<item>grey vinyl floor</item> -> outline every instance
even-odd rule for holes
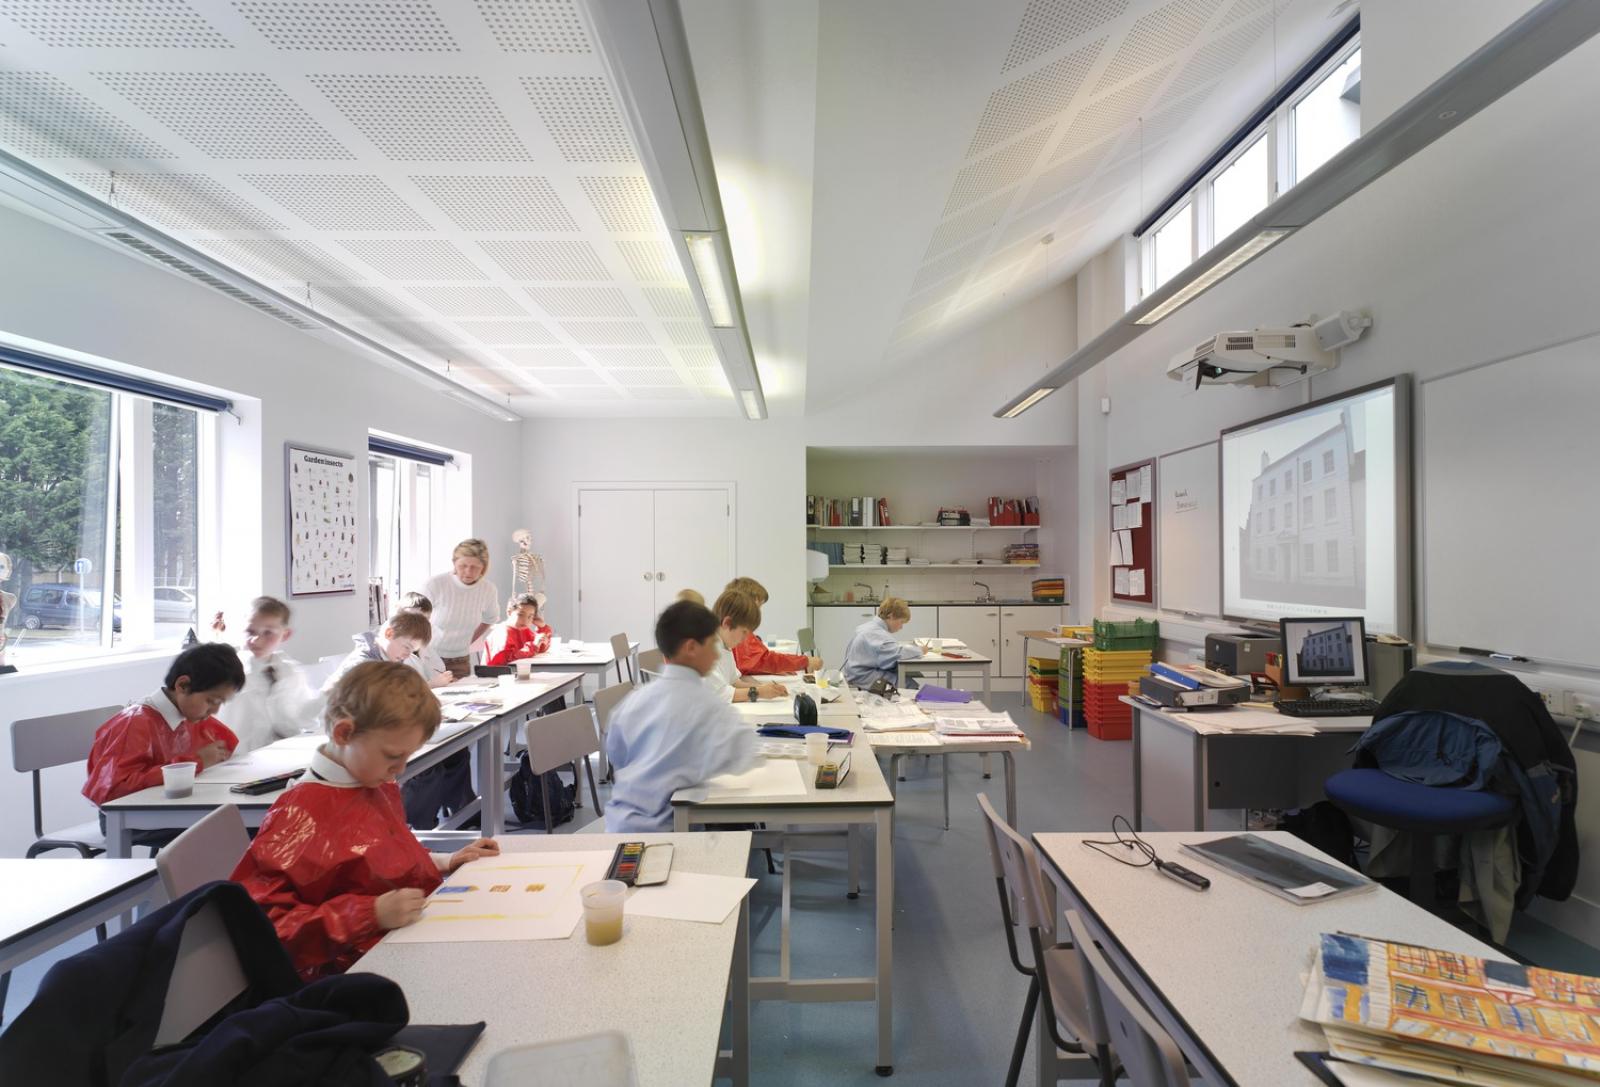
[[[993,780],[983,781],[977,756],[951,759],[951,829],[943,831],[938,761],[907,760],[907,781],[900,784],[895,851],[894,1007],[895,1081],[926,1087],[970,1087],[1003,1082],[1025,994],[1026,981],[1012,970],[1007,958],[990,867],[974,797],[981,790],[1003,811],[1004,793],[998,760]],[[1131,790],[1128,743],[1103,743],[1028,709],[1014,693],[994,698],[1023,724],[1035,747],[1018,760],[1019,821],[1024,834],[1044,830],[1095,830],[1107,828],[1113,815],[1127,812]],[[752,1080],[762,1087],[842,1087],[877,1083],[873,1005],[762,1003],[752,1011]],[[869,971],[874,942],[872,887],[866,882],[859,900],[847,900],[843,853],[818,851],[779,859],[793,868],[793,958],[795,976],[854,976]],[[1600,975],[1600,951],[1521,914],[1508,944],[1518,954],[1540,965]],[[777,972],[780,880],[755,862],[750,873],[761,877],[752,897],[753,957],[757,974]],[[22,968],[14,975],[6,1008],[8,1019],[27,1003],[50,963],[88,945],[88,936]],[[586,807],[565,831],[587,822],[594,814]],[[1032,1083],[1031,1039],[1023,1081]]]

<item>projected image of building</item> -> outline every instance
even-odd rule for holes
[[[1306,603],[1359,607],[1365,600],[1365,453],[1354,449],[1347,412],[1335,425],[1298,447],[1275,457],[1263,451],[1260,470],[1252,482],[1250,511],[1240,539],[1240,581],[1244,595],[1264,599],[1285,599],[1288,588],[1294,588],[1293,598]]]
[[[1324,630],[1314,631],[1304,637],[1297,652],[1298,673],[1302,676],[1349,676],[1355,673],[1354,646],[1349,628],[1341,623]]]

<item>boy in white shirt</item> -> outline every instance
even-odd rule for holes
[[[455,677],[444,665],[443,660],[431,641],[406,662],[421,673],[431,687],[445,686],[453,682]],[[399,610],[418,612],[429,619],[431,624],[433,607],[430,599],[422,593],[413,591],[403,594],[399,602]]]
[[[322,687],[324,693],[330,692],[340,679],[358,664],[371,660],[386,660],[398,663],[407,663],[431,642],[433,633],[429,619],[418,611],[399,610],[377,631],[363,631],[351,637],[355,647],[329,677]]]
[[[309,687],[300,665],[283,653],[281,648],[292,635],[290,608],[282,601],[266,595],[253,599],[240,653],[246,667],[246,684],[228,704],[228,723],[240,740],[236,753],[246,752],[318,727],[324,700]]]
[[[754,763],[756,730],[738,718],[726,701],[715,696],[704,681],[721,654],[718,619],[701,605],[682,600],[669,606],[656,621],[655,641],[666,659],[660,679],[634,690],[618,704],[606,735],[606,752],[616,777],[605,811],[606,831],[614,833],[670,831],[673,823],[671,797],[676,790],[700,784],[722,773],[742,771]]]
[[[712,610],[718,622],[717,634],[722,648],[705,680],[706,685],[720,700],[732,702],[756,701],[762,698],[780,698],[789,693],[784,685],[776,682],[760,682],[740,674],[734,655],[734,648],[744,642],[761,622],[760,606],[752,595],[735,589],[727,589],[718,597]]]

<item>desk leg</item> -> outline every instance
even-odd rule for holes
[[[1209,775],[1208,756],[1209,747],[1206,737],[1196,733],[1192,736],[1194,769],[1193,786],[1193,818],[1192,829],[1198,831],[1205,830]]]
[[[1004,769],[1006,789],[1006,802],[1007,822],[1015,830],[1018,826],[1016,774],[1015,759],[1013,753],[1009,751],[1000,752],[1004,763]]]
[[[854,900],[859,897],[860,885],[860,846],[863,826],[852,823],[846,825],[847,864],[847,876],[848,882],[847,899]]]
[[[941,779],[943,798],[944,829],[948,830],[950,825],[949,806],[949,754],[941,755]]]
[[[476,742],[477,774],[477,785],[481,803],[480,810],[481,832],[486,838],[504,834],[503,804],[505,798],[504,761],[500,746],[500,722],[494,722]]]
[[[681,833],[689,832],[690,828],[689,810],[685,807],[675,806],[673,812],[674,832]]]
[[[900,763],[904,755],[899,752],[891,753],[889,764],[889,772],[887,776],[887,783],[892,797],[897,798],[897,782],[905,780],[899,771]]]
[[[126,828],[124,814],[118,810],[104,811],[106,830],[106,854],[108,858],[125,859],[131,857],[131,832]]]
[[[732,1056],[728,1073],[734,1087],[748,1087],[750,1072],[750,966],[749,899],[748,895],[741,899],[730,979],[730,1040],[732,1047]]]
[[[894,886],[891,808],[879,809],[875,816],[876,879],[875,884],[876,970],[877,974],[876,1003],[878,1018],[878,1062],[874,1069],[879,1076],[888,1076],[893,1074],[892,978],[892,933]]]
[[[986,664],[981,668],[984,704],[992,709],[991,670],[992,666]],[[989,755],[985,752],[982,756],[982,777],[986,780],[992,778]]]
[[[1134,706],[1132,712],[1132,787],[1133,827],[1136,832],[1142,830],[1142,726],[1143,712],[1138,706]]]
[[[1034,1041],[1036,1052],[1036,1087],[1057,1087],[1060,1076],[1060,1064],[1047,1016],[1047,1002],[1042,999],[1037,1002],[1034,1029]],[[1058,931],[1064,931],[1059,910],[1055,884],[1051,878],[1044,881],[1042,906],[1045,912],[1058,926]],[[1040,984],[1046,983],[1042,978]]]

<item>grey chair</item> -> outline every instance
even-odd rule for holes
[[[156,867],[169,899],[174,900],[209,882],[228,879],[250,845],[250,838],[238,808],[231,804],[224,804],[207,814],[159,851],[156,857]]]
[[[623,682],[598,689],[592,702],[597,723],[601,756],[602,776],[604,780],[610,780],[610,768],[604,752],[611,716],[616,707],[634,688],[634,682]]]
[[[600,752],[594,716],[588,706],[581,706],[536,718],[528,722],[526,733],[527,756],[531,772],[541,785],[541,801],[546,833],[553,833],[550,802],[543,774],[568,765],[573,766],[575,791],[582,789],[577,770],[580,763],[587,775],[591,797],[596,813],[601,811],[593,768],[588,756]]]
[[[1076,911],[1066,911],[1065,920],[1076,953],[1081,955],[1093,983],[1088,989],[1092,1012],[1106,1024],[1113,1045],[1131,1082],[1146,1087],[1190,1087],[1191,1082],[1183,1055],[1170,1036],[1129,989],[1093,941],[1082,919]]]
[[[31,773],[35,842],[25,851],[28,859],[56,849],[73,849],[86,858],[103,853],[105,846],[104,834],[96,819],[45,833],[43,822],[41,770],[81,762],[87,758],[98,728],[124,707],[110,706],[13,721],[11,729],[13,767],[18,771]]]
[[[978,793],[1012,968],[1031,979],[1006,1078],[1006,1087],[1017,1087],[1033,1019],[1042,998],[1049,1037],[1038,1038],[1039,1045],[1055,1044],[1058,1059],[1083,1071],[1084,1060],[1090,1061],[1102,1087],[1109,1087],[1115,1077],[1115,1063],[1107,1044],[1108,1036],[1102,1021],[1091,1013],[1082,966],[1074,950],[1057,942],[1054,901],[1047,893],[1035,848],[997,814],[986,796]],[[1026,963],[1018,948],[1018,928],[1025,931],[1031,952]]]
[[[651,649],[640,652],[638,659],[641,682],[648,682],[655,679],[659,679],[665,662],[664,654],[658,649]]]
[[[799,652],[809,656],[816,656],[814,628],[806,627],[798,629],[797,636]]]
[[[617,671],[618,682],[633,682],[636,678],[633,673],[633,662],[630,641],[626,633],[620,633],[612,636],[610,642]]]

